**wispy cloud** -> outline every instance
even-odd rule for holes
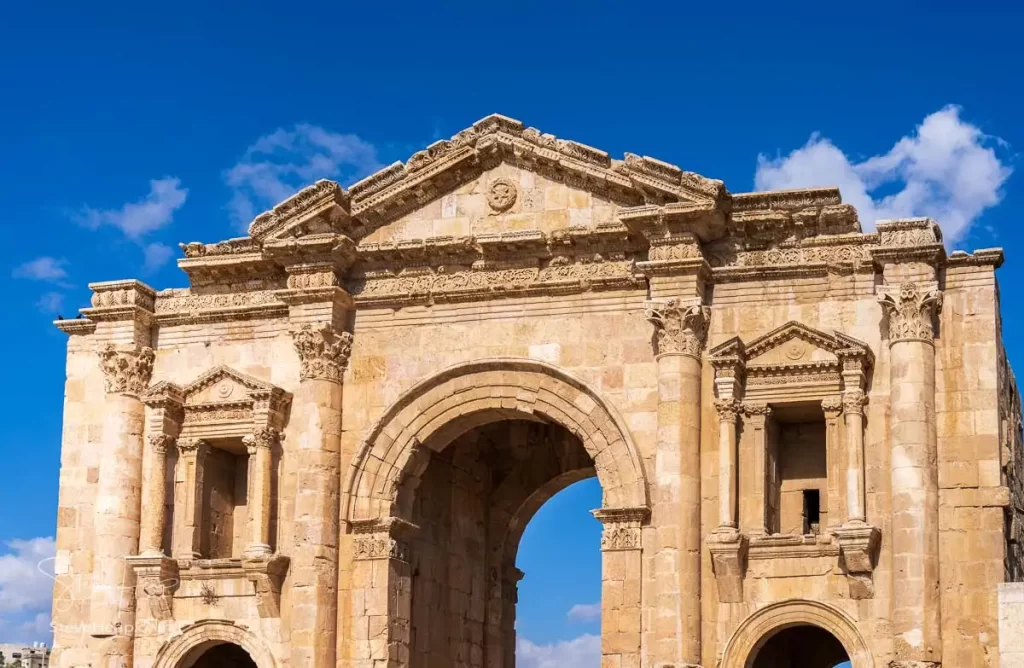
[[[227,207],[232,219],[243,228],[258,214],[294,194],[298,189],[319,179],[357,180],[383,167],[372,144],[353,134],[336,133],[315,125],[299,123],[291,129],[279,129],[272,133],[261,137],[248,148],[239,162],[224,173],[225,182],[233,192]]]
[[[65,301],[65,297],[62,293],[50,291],[43,294],[36,302],[36,308],[40,311],[47,314],[59,314],[63,309]]]
[[[597,635],[585,634],[571,640],[543,645],[538,645],[525,638],[517,638],[516,655],[516,668],[598,668],[601,664],[601,638]]]
[[[164,265],[173,255],[173,250],[165,244],[159,243],[150,243],[144,247],[144,261],[143,272],[148,274],[154,272]]]
[[[127,202],[117,208],[107,209],[95,208],[87,205],[71,215],[77,222],[92,229],[108,226],[116,228],[122,232],[126,238],[140,245],[144,257],[142,270],[147,273],[155,272],[172,257],[173,253],[167,244],[148,242],[145,237],[170,225],[176,212],[185,204],[189,190],[182,186],[180,179],[173,177],[149,180],[149,193],[140,199]]]
[[[51,537],[40,537],[27,540],[11,540],[6,543],[9,553],[0,555],[0,612],[6,613],[31,612],[39,612],[50,609],[53,587],[53,558],[55,554],[55,540]]]
[[[865,229],[873,229],[877,219],[925,216],[932,217],[940,223],[948,240],[955,241],[965,235],[971,226],[985,210],[999,203],[1003,196],[1002,188],[1013,170],[998,155],[996,148],[1005,145],[1001,140],[984,134],[980,128],[961,119],[961,107],[951,105],[927,116],[913,133],[898,140],[887,153],[856,162],[828,139],[814,133],[805,145],[786,156],[772,159],[760,154],[755,175],[755,186],[758,191],[833,185],[839,186],[845,201],[856,206]]]
[[[47,256],[43,256],[24,263],[15,268],[12,273],[13,277],[52,282],[58,282],[67,277],[66,265],[68,264],[66,260]]]
[[[181,179],[170,177],[166,178],[150,180],[150,192],[140,200],[128,202],[116,209],[98,209],[86,206],[80,213],[79,220],[86,225],[94,228],[104,225],[111,225],[121,230],[129,239],[136,240],[149,233],[160,229],[172,222],[174,213],[185,203],[189,191],[181,186]]]
[[[601,603],[595,603],[593,604],[574,604],[567,614],[568,619],[573,622],[589,622],[601,619]]]

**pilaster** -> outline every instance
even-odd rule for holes
[[[650,518],[650,511],[646,508],[610,508],[594,510],[593,514],[604,526],[601,543],[602,561],[602,665],[639,666],[641,661],[642,631],[642,532],[642,527]]]

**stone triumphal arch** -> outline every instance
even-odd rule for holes
[[[514,668],[518,571],[515,558],[525,525],[545,501],[572,482],[596,476],[602,489],[602,668],[829,666],[848,659],[855,668],[985,666],[1014,653],[1013,636],[998,625],[1024,617],[1022,514],[1024,491],[1019,397],[1000,339],[998,249],[947,252],[938,224],[928,219],[862,222],[836,189],[731,194],[723,183],[632,153],[622,159],[494,115],[349,187],[321,180],[256,218],[243,238],[181,245],[189,288],[157,290],[135,280],[93,283],[92,304],[77,318],[55,323],[69,335],[57,541],[53,665],[62,668],[204,668],[213,664],[265,668]],[[792,645],[808,650],[793,663]]]

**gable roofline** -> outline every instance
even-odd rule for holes
[[[319,217],[333,230],[358,239],[406,212],[435,198],[504,160],[529,164],[538,170],[555,172],[578,186],[603,192],[627,205],[684,203],[712,211],[723,207],[730,197],[722,181],[707,178],[655,158],[626,153],[622,160],[613,159],[605,151],[571,140],[561,139],[499,114],[491,114],[447,140],[440,140],[413,154],[405,163],[397,162],[353,184],[348,190],[330,180],[318,181],[255,218],[249,227],[249,236],[260,241],[281,236],[306,222]]]

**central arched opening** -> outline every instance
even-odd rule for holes
[[[813,625],[805,624],[786,627],[767,636],[755,647],[746,663],[746,668],[849,668],[850,657],[840,641],[826,630]]]
[[[201,645],[190,652],[180,664],[178,668],[257,668],[257,665],[246,651],[238,645],[227,642],[222,643]]]
[[[410,667],[417,668],[452,666],[513,668],[516,664],[516,612],[519,581],[524,575],[516,566],[520,540],[529,521],[546,501],[573,483],[595,476],[595,464],[579,438],[559,424],[538,420],[508,419],[477,426],[457,437],[441,450],[432,452],[419,478],[410,518],[419,529],[413,542],[410,647]]]

